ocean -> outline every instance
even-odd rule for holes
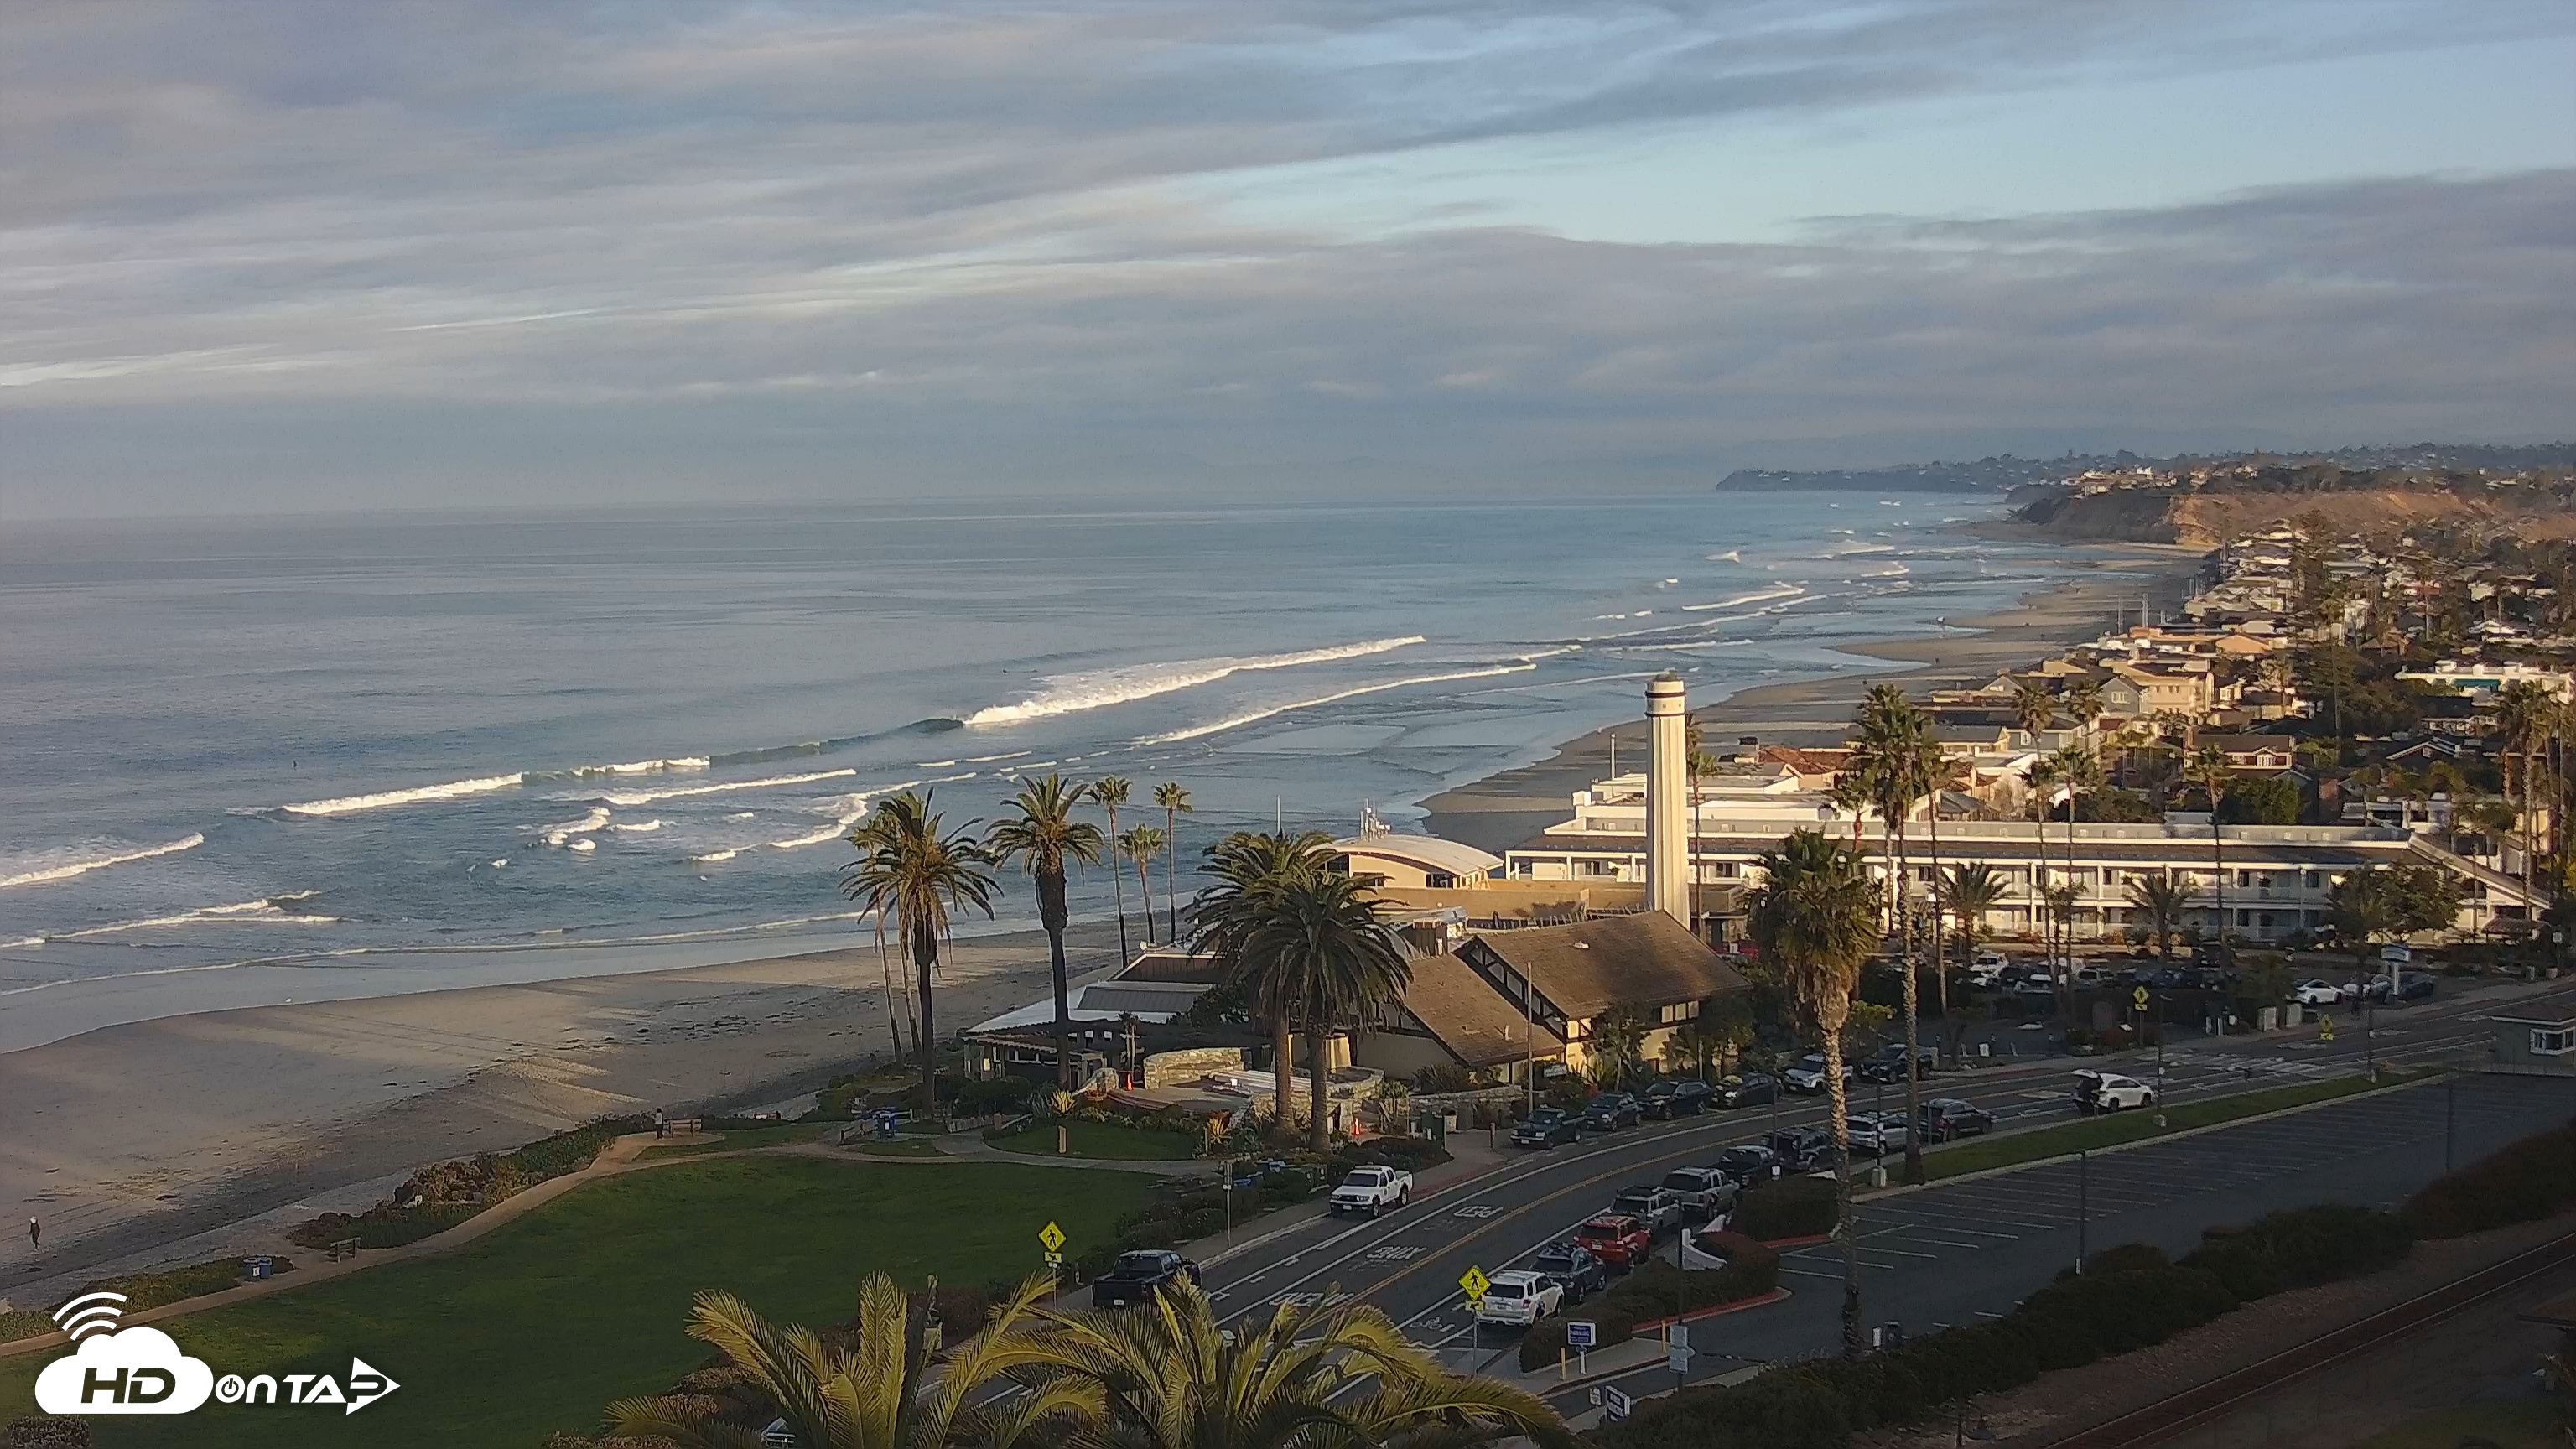
[[[993,818],[1023,775],[1129,776],[1137,792],[1120,825],[1165,822],[1146,799],[1159,781],[1183,783],[1195,809],[1179,821],[1183,897],[1196,851],[1225,832],[1275,821],[1350,833],[1366,803],[1401,829],[1436,791],[1539,757],[1566,738],[1638,714],[1643,679],[1673,667],[1702,703],[1756,682],[1874,666],[1846,647],[1999,607],[2064,572],[2058,549],[1974,539],[1949,526],[1999,514],[1991,496],[1666,492],[1630,496],[1169,506],[787,507],[530,516],[406,516],[10,526],[0,554],[0,1013],[62,983],[128,976],[118,1016],[149,1015],[157,984],[243,964],[382,961],[390,990],[438,985],[448,954],[600,943],[830,943],[873,938],[835,890],[847,830],[890,790],[928,789],[952,827]],[[1077,913],[1107,918],[1113,887],[1105,867],[1074,882]],[[1006,875],[999,926],[1033,921],[1026,879]],[[564,951],[560,976],[597,969]]]

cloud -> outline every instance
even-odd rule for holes
[[[183,1414],[202,1406],[213,1392],[214,1377],[204,1361],[185,1355],[170,1336],[152,1327],[138,1326],[85,1337],[74,1354],[49,1363],[39,1374],[34,1398],[44,1413],[62,1415]]]

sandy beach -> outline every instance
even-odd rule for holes
[[[0,1241],[0,1294],[29,1302],[92,1274],[272,1245],[280,1228],[320,1210],[361,1208],[427,1161],[517,1144],[605,1113],[781,1105],[887,1049],[887,1000],[873,945],[814,950],[802,942],[733,942],[720,951],[760,959],[713,959],[715,948],[588,948],[571,967],[561,952],[500,954],[444,964],[437,989],[387,995],[382,981],[338,980],[329,964],[215,974],[177,996],[181,1013],[134,1021],[133,981],[68,986],[17,1006],[0,1047],[0,1199],[46,1222],[45,1247],[32,1252],[21,1234]],[[1947,620],[1944,633],[1867,645],[1883,666],[1752,688],[1694,712],[1713,741],[1751,735],[1787,741],[1837,739],[1863,688],[1893,678],[1918,688],[1974,680],[2099,633],[2120,610],[2177,601],[2197,554],[2145,547],[2092,549],[2087,573],[1991,616]],[[1633,725],[1573,739],[1549,758],[1431,798],[1429,830],[1497,850],[1562,817],[1568,793],[1608,771],[1615,738],[1638,739]],[[944,971],[939,1024],[943,1035],[1046,993],[1044,937],[1024,932],[957,942]],[[1076,925],[1075,975],[1115,964],[1115,926]]]

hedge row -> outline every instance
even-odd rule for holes
[[[1693,1312],[1760,1297],[1774,1290],[1778,1280],[1779,1254],[1748,1236],[1728,1232],[1700,1235],[1701,1247],[1729,1259],[1721,1269],[1687,1272],[1662,1261],[1647,1263],[1614,1284],[1596,1301],[1529,1327],[1520,1344],[1520,1366],[1527,1372],[1557,1362],[1565,1348],[1564,1323],[1572,1316],[1596,1323],[1596,1349],[1631,1340],[1636,1324],[1670,1318],[1676,1311]]]
[[[1837,1211],[1837,1188],[1832,1178],[1803,1176],[1778,1179],[1742,1194],[1729,1225],[1735,1231],[1762,1241],[1825,1235],[1832,1231]]]
[[[64,1299],[95,1291],[114,1291],[127,1295],[124,1311],[133,1312],[231,1288],[245,1277],[244,1259],[236,1256],[213,1259],[180,1267],[104,1277],[87,1283]],[[52,1332],[56,1326],[45,1309],[0,1313],[0,1343]],[[294,1268],[292,1259],[272,1255],[272,1273],[285,1273]]]
[[[2402,1221],[2366,1209],[2323,1207],[2273,1214],[2244,1229],[2212,1231],[2201,1248],[2177,1264],[2149,1245],[2127,1245],[2093,1256],[2082,1275],[2068,1273],[2028,1297],[2007,1318],[1926,1335],[1891,1351],[1860,1360],[1824,1360],[1776,1369],[1737,1387],[1690,1389],[1646,1406],[1631,1420],[1595,1431],[1595,1439],[1613,1449],[1843,1449],[1855,1433],[1912,1422],[1954,1399],[2018,1387],[2045,1373],[2151,1345],[2216,1318],[2252,1297],[2385,1266],[2403,1255],[2411,1237]]]
[[[484,1208],[476,1203],[438,1203],[404,1207],[381,1203],[356,1216],[328,1211],[289,1231],[288,1239],[300,1245],[320,1249],[354,1237],[363,1249],[399,1247],[436,1235],[479,1214]]]
[[[289,1241],[317,1249],[355,1236],[364,1248],[397,1247],[436,1234],[529,1187],[586,1168],[616,1136],[650,1128],[649,1116],[604,1117],[501,1154],[489,1153],[437,1162],[404,1180],[391,1199],[356,1215],[326,1212],[288,1232]]]
[[[2523,1139],[2425,1186],[2401,1210],[2419,1237],[2442,1239],[2545,1218],[2576,1204],[2576,1122]]]

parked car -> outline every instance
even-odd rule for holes
[[[1725,1148],[1718,1154],[1714,1165],[1741,1186],[1748,1188],[1781,1176],[1776,1157],[1767,1146],[1747,1144]]]
[[[2008,957],[1997,949],[1980,949],[1974,955],[1971,962],[1971,970],[1981,969],[2000,971],[2010,964]]]
[[[1831,1166],[1833,1146],[1831,1135],[1826,1129],[1812,1126],[1797,1126],[1776,1130],[1767,1136],[1764,1144],[1771,1149],[1784,1173],[1804,1173],[1817,1171]]]
[[[1642,1118],[1640,1104],[1634,1096],[1623,1092],[1602,1092],[1587,1101],[1579,1124],[1586,1131],[1607,1132],[1638,1125]]]
[[[1623,1188],[1616,1196],[1611,1206],[1611,1211],[1637,1218],[1646,1224],[1650,1235],[1658,1237],[1681,1227],[1685,1202],[1679,1194],[1657,1185],[1639,1184]]]
[[[1790,1092],[1806,1095],[1823,1093],[1828,1085],[1827,1061],[1823,1053],[1811,1052],[1801,1057],[1782,1074],[1784,1084]],[[1846,1086],[1853,1081],[1854,1071],[1851,1063],[1846,1060],[1839,1063],[1839,1072]]]
[[[2400,1001],[2413,1001],[2431,999],[2436,993],[2436,978],[2430,974],[2410,971],[2399,973],[2393,999]]]
[[[2188,986],[2199,986],[2201,973],[2178,966],[2168,966],[2149,974],[2146,980],[2146,988],[2151,991],[2179,991]]]
[[[1607,1286],[1608,1270],[1599,1258],[1581,1243],[1568,1239],[1544,1245],[1533,1258],[1533,1269],[1564,1285],[1566,1302],[1579,1304]]]
[[[2152,1086],[2133,1077],[2090,1070],[2075,1072],[2075,1095],[2079,1112],[2087,1115],[2148,1107],[2156,1102],[2156,1094]]]
[[[1402,1208],[1408,1201],[1413,1181],[1411,1173],[1385,1166],[1362,1166],[1353,1169],[1333,1191],[1329,1201],[1329,1212],[1333,1217],[1349,1213],[1363,1214],[1373,1218],[1392,1208]]]
[[[2299,982],[2294,990],[2294,998],[2300,1006],[2330,1006],[2338,1004],[2343,998],[2340,989],[2333,983],[2320,978]]]
[[[1493,1274],[1476,1308],[1476,1319],[1481,1323],[1526,1327],[1559,1310],[1564,1294],[1563,1286],[1545,1274],[1528,1270],[1506,1270]]]
[[[1548,1148],[1579,1140],[1580,1122],[1574,1114],[1555,1107],[1540,1107],[1513,1129],[1509,1140],[1515,1147]]]
[[[1929,1142],[1944,1142],[1967,1136],[1982,1135],[1992,1130],[1994,1122],[1992,1115],[1962,1100],[1934,1097],[1921,1105],[1921,1128],[1924,1139]]]
[[[1660,1120],[1699,1115],[1706,1108],[1713,1096],[1713,1090],[1707,1082],[1686,1078],[1661,1080],[1648,1088],[1641,1096],[1641,1111],[1645,1117]]]
[[[2070,981],[2074,986],[2101,990],[2116,983],[2116,974],[2108,968],[2088,965],[2076,968],[2070,974]]]
[[[2380,975],[2365,982],[2355,980],[2342,983],[2337,987],[2340,1000],[2347,1003],[2357,1003],[2362,1001],[2383,1002],[2389,999],[2392,988],[2389,978]]]
[[[1094,1307],[1116,1308],[1149,1302],[1160,1288],[1181,1282],[1198,1283],[1201,1271],[1196,1263],[1171,1250],[1139,1250],[1119,1254],[1110,1270],[1092,1283]]]
[[[1660,1185],[1681,1197],[1685,1222],[1718,1222],[1730,1215],[1738,1199],[1739,1188],[1723,1171],[1709,1166],[1674,1169],[1665,1175]]]
[[[1882,1156],[1889,1151],[1903,1151],[1907,1140],[1906,1119],[1902,1113],[1859,1113],[1846,1117],[1846,1128],[1851,1148],[1855,1153],[1866,1152],[1873,1156]]]
[[[1734,1109],[1777,1102],[1781,1094],[1779,1079],[1763,1073],[1752,1073],[1739,1076],[1729,1076],[1716,1087],[1715,1100],[1718,1106]]]
[[[1905,1080],[1907,1051],[1902,1043],[1884,1046],[1863,1060],[1857,1068],[1860,1079],[1875,1082],[1899,1082]],[[1919,1079],[1932,1076],[1937,1064],[1937,1051],[1928,1045],[1919,1045],[1916,1049],[1915,1076]]]
[[[1646,1260],[1652,1250],[1652,1235],[1647,1225],[1633,1217],[1616,1213],[1602,1213],[1594,1216],[1577,1227],[1574,1240],[1610,1269],[1623,1272]]]

